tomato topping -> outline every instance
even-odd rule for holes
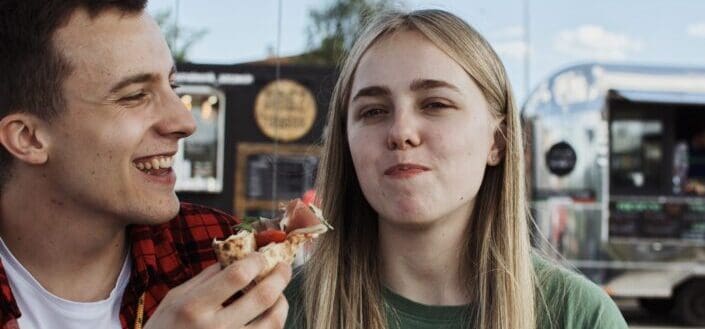
[[[279,230],[272,229],[268,229],[261,232],[255,232],[255,237],[256,243],[258,248],[265,246],[273,242],[277,243],[285,241],[287,236],[286,232]]]
[[[315,190],[307,190],[303,195],[301,199],[304,204],[307,205],[313,204],[314,200],[315,202],[316,195]]]

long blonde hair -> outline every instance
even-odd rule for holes
[[[398,31],[417,30],[459,64],[481,89],[493,115],[503,121],[498,132],[506,144],[501,164],[487,168],[471,216],[460,267],[467,279],[466,286],[478,309],[473,316],[479,328],[498,329],[535,328],[535,286],[531,260],[525,192],[523,145],[519,116],[504,67],[486,40],[463,20],[452,14],[439,10],[421,10],[408,13],[387,12],[372,19],[363,30],[342,66],[339,78],[333,92],[317,186],[324,214],[336,229],[322,236],[303,272],[304,315],[309,329],[381,329],[387,326],[377,255],[377,215],[362,194],[353,165],[346,135],[347,109],[356,68],[365,51],[381,39]]]

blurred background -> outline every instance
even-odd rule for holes
[[[254,2],[223,0],[211,0],[206,3],[193,0],[150,0],[148,9],[154,15],[160,16],[170,25],[176,23],[183,32],[176,42],[179,50],[187,49],[185,58],[192,62],[233,64],[260,60],[274,56],[278,46],[281,56],[296,56],[320,47],[322,42],[336,27],[323,25],[335,23],[336,14],[342,22],[361,13],[355,10],[373,7],[381,2],[390,7],[408,9],[439,8],[453,12],[467,21],[489,40],[506,65],[519,101],[523,101],[529,89],[542,79],[566,65],[588,61],[692,66],[705,65],[705,2],[697,0],[659,1],[654,0],[590,1],[505,0],[493,1],[471,1],[455,0],[433,1],[346,1],[341,3],[338,13],[329,13],[329,9],[337,9],[333,0],[282,0],[280,9],[278,0],[265,0]],[[345,37],[349,39],[356,26],[342,26]],[[524,76],[526,69],[530,71],[529,84]],[[320,24],[326,17],[316,18],[328,14],[330,21]],[[344,13],[346,4],[351,13]],[[282,31],[278,39],[279,23]],[[530,57],[527,67],[526,54]]]
[[[151,0],[147,9],[160,23],[178,63],[178,94],[197,119],[198,132],[181,144],[177,160],[177,190],[182,200],[206,204],[243,216],[273,216],[281,201],[312,193],[331,91],[337,75],[336,64],[345,54],[365,17],[385,8],[414,9],[439,8],[458,14],[486,37],[505,64],[522,114],[529,144],[527,152],[535,246],[590,278],[615,299],[633,328],[705,328],[705,1],[570,1],[502,0],[498,1],[268,0],[253,2],[226,0]]]

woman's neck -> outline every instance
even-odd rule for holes
[[[454,220],[447,218],[424,227],[403,227],[384,220],[379,220],[380,274],[384,285],[396,293],[419,303],[431,305],[463,305],[471,302],[465,283],[464,274],[460,269],[462,249],[466,244],[468,220],[469,216],[465,215]]]

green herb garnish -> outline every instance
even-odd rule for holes
[[[251,232],[255,232],[254,224],[255,224],[259,222],[265,218],[261,217],[245,216],[247,217],[242,218],[242,222],[241,223],[234,226],[235,229],[240,230],[245,230]]]

